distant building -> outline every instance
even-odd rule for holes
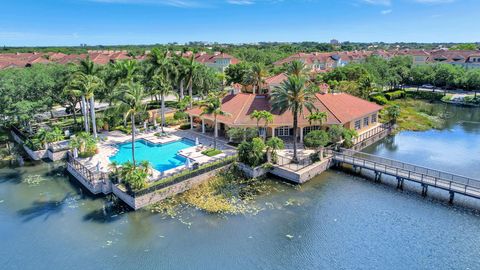
[[[337,45],[341,43],[336,39],[332,39],[331,41],[330,39],[330,44],[333,45]]]

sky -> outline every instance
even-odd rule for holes
[[[306,41],[328,42],[332,37],[341,41],[364,42],[480,42],[480,23],[478,16],[480,9],[480,0],[0,0],[2,8],[0,19],[0,46],[77,46],[81,44],[97,45],[152,44],[161,43],[199,41],[227,43],[250,43],[266,41],[291,42]]]

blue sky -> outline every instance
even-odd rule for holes
[[[266,41],[315,41],[324,42],[334,38],[344,41],[378,41],[393,42],[397,41],[436,42],[471,42],[480,41],[480,36],[478,16],[480,9],[480,0],[11,0],[3,0],[0,21],[0,46],[77,45],[84,43],[91,45],[128,44],[144,44],[197,41],[226,42],[236,43]]]

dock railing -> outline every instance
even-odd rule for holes
[[[97,182],[101,182],[109,179],[109,175],[107,173],[94,171],[88,168],[76,159],[70,151],[68,152],[67,153],[67,163],[69,164],[91,184],[93,185],[97,183]]]
[[[361,134],[352,141],[354,146],[355,145],[356,145],[363,142],[375,137],[376,136],[381,133],[385,131],[386,131],[390,132],[393,128],[393,123],[389,122],[387,123],[381,124],[381,125],[370,130],[366,132]]]
[[[420,175],[448,181],[454,183],[473,187],[480,188],[480,180],[479,180],[464,176],[439,170],[416,165],[373,155],[342,148],[339,152],[334,152],[334,159],[352,164],[370,168],[374,168],[387,170],[392,168],[397,170],[397,175],[399,170],[404,170],[400,172],[409,174],[407,175],[416,174],[420,174]]]

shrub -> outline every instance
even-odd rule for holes
[[[176,120],[184,120],[188,118],[188,114],[182,111],[177,111],[176,113],[175,111],[173,118]]]
[[[251,141],[245,141],[240,144],[238,148],[238,153],[240,162],[244,163],[252,167],[256,167],[264,163],[265,159],[265,145],[262,139],[258,138],[255,138]]]
[[[396,90],[398,91],[388,92],[385,95],[388,100],[393,100],[401,98],[404,98],[406,96],[406,92],[402,90]]]
[[[180,125],[179,129],[183,130],[187,130],[191,128],[191,124],[190,123],[187,123]]]
[[[343,136],[344,129],[342,126],[338,125],[333,125],[329,128],[328,132],[328,135],[332,143],[336,143],[342,140]]]
[[[113,130],[120,131],[128,135],[131,134],[131,127],[117,126],[113,128]]]
[[[277,156],[277,150],[282,149],[286,148],[285,147],[283,140],[277,137],[273,137],[266,141],[267,152],[268,151],[270,151],[271,155],[271,159],[273,163],[277,163],[278,159]]]
[[[307,147],[313,148],[317,148],[325,146],[329,143],[330,139],[328,133],[322,130],[316,130],[310,132],[305,136],[304,141],[304,145]]]
[[[443,93],[441,92],[434,92],[416,91],[410,91],[406,93],[406,96],[409,97],[416,99],[424,99],[432,101],[438,101],[442,99],[443,95]]]
[[[372,101],[378,104],[379,105],[384,105],[388,103],[388,100],[381,94],[377,94],[375,95],[374,95],[370,97],[371,101]]]
[[[443,96],[441,100],[445,102],[450,102],[452,100],[453,96],[454,95],[448,94],[444,96]]]
[[[357,137],[358,137],[358,133],[354,130],[352,129],[344,129],[343,134],[344,135],[342,135],[344,139],[343,146],[347,148],[349,148],[353,146],[353,139]]]

